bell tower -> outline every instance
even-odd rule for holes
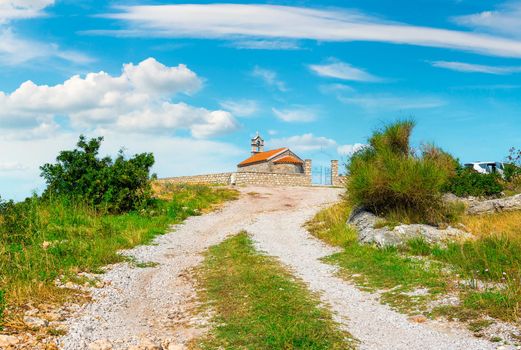
[[[255,137],[251,139],[251,143],[252,155],[253,155],[257,153],[264,152],[264,141],[257,131],[257,133]]]

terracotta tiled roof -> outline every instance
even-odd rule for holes
[[[246,159],[238,164],[238,166],[243,166],[251,164],[269,160],[272,157],[286,150],[288,148],[278,148],[280,149],[276,149],[257,153]]]
[[[303,164],[303,162],[299,159],[293,156],[285,156],[281,158],[274,161],[274,163],[279,164]]]

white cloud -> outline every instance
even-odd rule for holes
[[[382,80],[373,75],[361,69],[354,67],[348,63],[340,61],[334,60],[330,60],[329,63],[319,65],[321,64],[308,65],[309,69],[319,76],[324,77],[334,78],[344,80],[356,81],[369,82],[376,82]]]
[[[434,61],[429,63],[435,67],[448,69],[461,72],[478,73],[482,73],[500,75],[506,75],[521,72],[521,66],[509,66],[511,67],[503,66],[494,66],[474,64],[462,62],[442,61]]]
[[[306,107],[294,107],[296,108],[285,109],[281,109],[271,108],[276,117],[285,122],[310,122],[316,120],[317,116],[316,111],[312,108]]]
[[[275,71],[259,67],[260,66],[255,66],[252,72],[252,76],[259,78],[267,85],[275,88],[282,92],[288,91],[285,82],[278,79],[278,75]]]
[[[356,90],[351,87],[347,85],[341,84],[324,84],[319,86],[319,90],[324,94],[328,94],[331,93],[335,94],[349,92],[353,92]]]
[[[201,88],[201,79],[192,71],[182,64],[175,67],[167,67],[152,58],[148,58],[137,65],[125,64],[121,76],[112,76],[104,72],[90,73],[84,77],[74,76],[62,83],[54,86],[37,85],[30,81],[21,84],[19,88],[9,94],[0,92],[0,119],[3,127],[33,129],[43,128],[52,129],[56,115],[68,117],[73,127],[80,129],[92,129],[102,126],[108,126],[127,131],[171,133],[179,129],[188,129],[195,138],[204,138],[235,130],[238,126],[231,113],[220,110],[212,111],[202,108],[193,107],[181,102],[173,103],[169,99],[179,93],[192,94]]]
[[[510,36],[516,38],[521,38],[521,1],[509,1],[500,6],[499,8],[493,11],[484,11],[479,13],[468,15],[455,17],[454,21],[459,24],[478,30],[482,30],[493,33]]]
[[[287,40],[238,40],[231,43],[230,46],[236,48],[240,49],[263,50],[299,50],[300,48],[299,44],[295,41]]]
[[[257,102],[254,100],[241,100],[237,101],[227,100],[219,103],[223,109],[228,111],[237,116],[241,117],[245,117],[250,116],[258,111],[259,108]]]
[[[268,38],[296,40],[305,39],[324,41],[360,41],[381,42],[447,48],[473,52],[488,55],[511,57],[521,57],[521,42],[507,38],[470,32],[418,26],[392,22],[365,15],[355,11],[327,10],[290,6],[234,4],[182,4],[178,5],[150,5],[117,7],[117,12],[102,16],[126,21],[130,29],[124,29],[126,35],[170,37],[186,37],[234,39],[238,37],[251,38]],[[518,20],[505,16],[512,21],[511,27],[516,27]],[[105,35],[111,31],[104,31]]]
[[[268,141],[267,142],[271,148],[288,147],[295,151],[313,151],[327,149],[334,147],[338,144],[333,140],[329,138],[323,137],[319,137],[315,136],[311,133],[305,133],[307,134],[293,136],[284,138],[275,138]]]
[[[343,156],[347,156],[349,157],[353,155],[356,152],[366,147],[368,145],[359,143],[357,143],[353,144],[339,145],[337,148],[337,153]]]

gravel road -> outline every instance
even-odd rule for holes
[[[336,318],[360,343],[360,349],[497,349],[498,345],[474,337],[464,330],[454,329],[437,322],[413,323],[404,316],[379,303],[376,296],[362,291],[335,276],[335,268],[320,261],[320,258],[334,253],[335,249],[310,236],[301,226],[323,206],[337,201],[342,190],[330,188],[282,188],[249,187],[240,189],[241,196],[239,200],[228,203],[221,210],[201,216],[189,218],[170,233],[157,238],[154,245],[137,247],[125,253],[142,262],[158,262],[156,267],[137,268],[125,263],[114,265],[102,278],[106,287],[92,290],[93,301],[81,307],[76,316],[68,321],[69,332],[59,342],[60,348],[68,350],[85,349],[95,341],[106,340],[111,343],[114,349],[126,349],[130,346],[141,343],[146,338],[157,344],[166,340],[178,348],[204,331],[204,317],[194,317],[192,312],[195,292],[190,277],[190,269],[202,261],[201,252],[243,229],[251,234],[258,248],[270,255],[277,257],[309,285],[310,289],[320,293],[323,302],[333,310]]]

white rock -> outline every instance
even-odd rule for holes
[[[7,347],[16,345],[19,341],[16,337],[8,335],[0,335],[0,348],[7,348]]]
[[[48,321],[37,317],[27,316],[25,316],[23,320],[26,325],[31,328],[38,328],[45,327],[48,325]]]
[[[111,342],[106,339],[100,339],[93,342],[88,345],[88,350],[112,350],[112,346]]]

